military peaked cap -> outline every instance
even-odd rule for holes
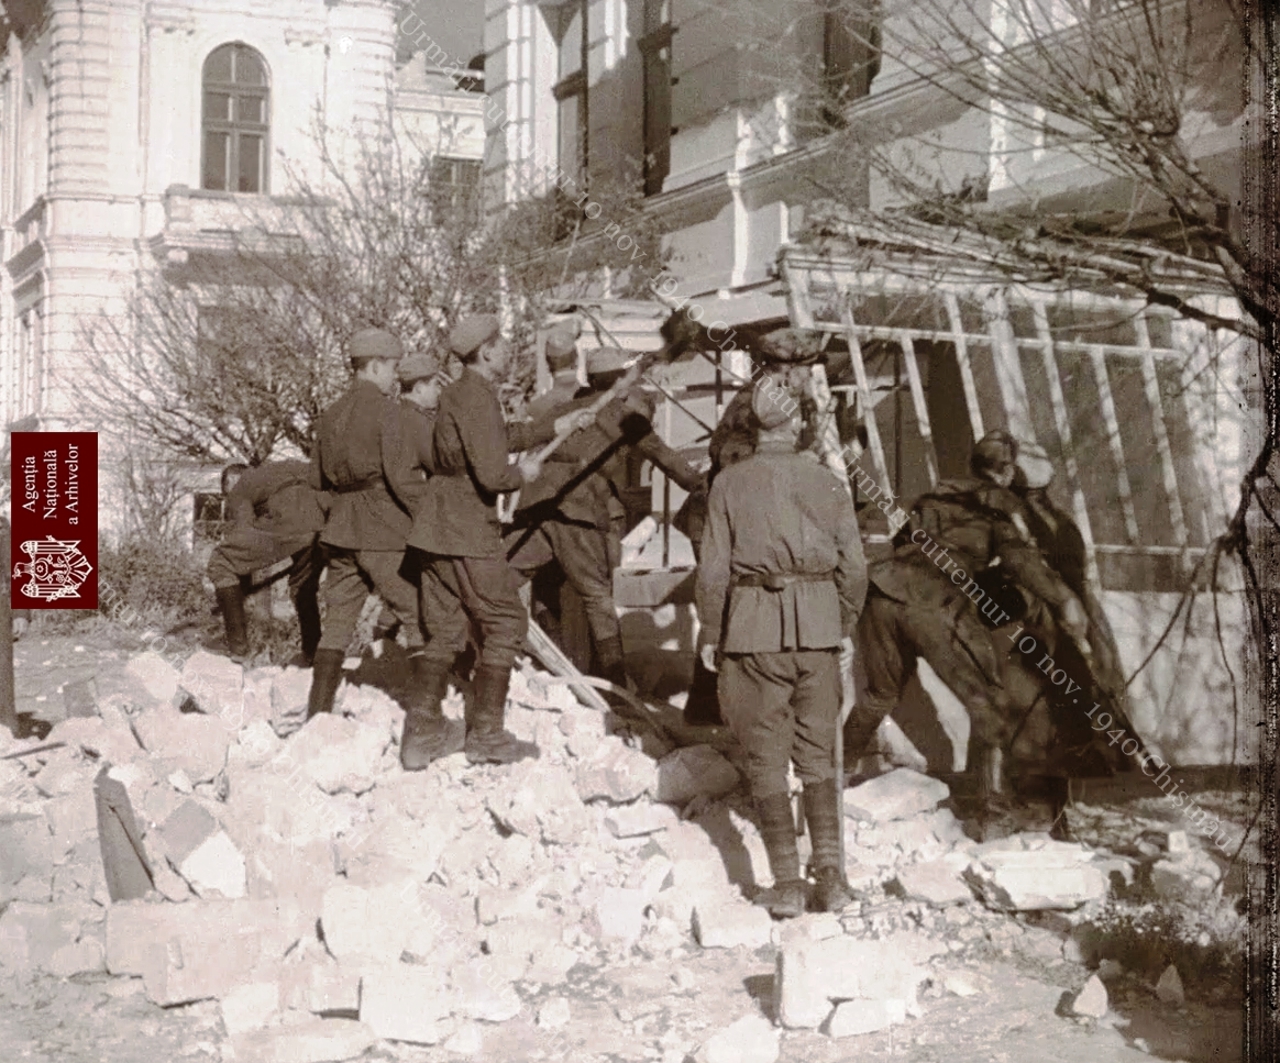
[[[588,352],[586,358],[586,366],[588,375],[600,375],[625,371],[635,356],[632,352],[616,347],[603,347]]]
[[[822,336],[818,331],[809,329],[781,328],[767,333],[759,338],[754,345],[756,353],[764,360],[781,363],[812,364],[822,359]]]
[[[1011,434],[1003,430],[993,430],[982,437],[974,446],[971,457],[971,464],[976,468],[988,468],[1006,466],[1014,463],[1017,457],[1018,449],[1017,443]]]
[[[397,375],[399,380],[403,385],[410,386],[420,380],[428,379],[436,375],[440,370],[439,363],[432,357],[423,353],[414,353],[404,358],[397,367]]]
[[[545,340],[544,351],[548,365],[554,371],[565,368],[576,363],[577,331],[566,324],[561,324],[548,334]]]
[[[354,333],[348,341],[348,357],[353,364],[378,359],[399,361],[403,356],[403,346],[398,336],[386,330],[377,328],[367,328]]]
[[[500,319],[494,314],[483,314],[462,318],[454,327],[449,336],[449,344],[452,352],[461,357],[467,356],[498,335],[500,330]]]

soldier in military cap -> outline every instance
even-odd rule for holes
[[[329,496],[311,487],[309,464],[302,461],[277,461],[252,468],[236,463],[223,470],[221,482],[230,527],[210,556],[207,571],[223,616],[228,652],[233,659],[244,660],[249,654],[245,608],[247,582],[253,573],[291,557],[288,580],[300,627],[302,659],[310,666],[322,634],[317,593],[323,565],[317,547],[318,536],[324,525]]]
[[[397,374],[401,391],[401,408],[404,414],[404,436],[407,462],[414,481],[424,487],[431,470],[431,447],[440,395],[450,381],[437,360],[424,353],[416,353],[403,359],[398,365]],[[415,493],[413,504],[415,510],[421,498],[421,491]]]
[[[533,398],[526,407],[526,415],[532,421],[537,422],[549,415],[554,416],[557,411],[573,400],[579,389],[578,374],[578,328],[576,320],[558,324],[547,336],[544,343],[544,356],[548,369],[552,375],[552,383],[548,391]]]
[[[913,505],[909,523],[897,535],[893,556],[871,566],[869,598],[858,627],[858,648],[866,669],[867,687],[844,725],[845,764],[851,764],[863,755],[881,720],[895,708],[921,656],[967,708],[972,725],[967,769],[978,774],[985,815],[1001,789],[1000,762],[1013,725],[1001,658],[990,636],[991,629],[1015,619],[1026,603],[1018,588],[1025,588],[1053,608],[1066,630],[1082,633],[1085,620],[1078,598],[1046,564],[1029,530],[1023,505],[1009,489],[1015,473],[1016,442],[1005,432],[996,430],[975,444],[970,463],[973,477],[943,481]]]
[[[469,621],[477,629],[480,653],[475,672],[475,694],[466,707],[465,755],[470,763],[508,763],[537,755],[536,746],[518,740],[502,727],[513,660],[523,648],[528,618],[519,596],[519,580],[505,558],[496,509],[497,495],[535,481],[542,465],[532,457],[510,466],[508,452],[531,449],[573,422],[555,421],[538,433],[522,425],[506,426],[494,383],[505,373],[511,352],[494,315],[478,315],[460,320],[450,335],[451,350],[464,366],[461,377],[441,393],[432,447],[432,474],[408,542],[423,555],[420,596],[423,624],[429,633],[423,674],[417,679],[420,697],[408,711],[402,743],[402,761],[406,768],[424,768],[446,748],[447,730],[440,707],[450,669],[465,646]]]
[[[691,492],[673,519],[673,524],[690,538],[697,558],[706,518],[707,495],[719,472],[754,453],[758,423],[752,404],[758,392],[772,404],[778,401],[800,405],[800,378],[821,356],[821,334],[813,330],[788,328],[774,329],[756,339],[743,333],[742,342],[753,360],[752,380],[733,396],[712,433],[708,446],[710,469],[703,488]],[[716,701],[716,678],[697,662],[685,710],[685,719],[692,724],[718,724],[723,721]]]
[[[551,456],[540,478],[522,492],[514,530],[507,536],[513,565],[526,577],[555,560],[584,602],[598,675],[623,687],[627,680],[620,627],[613,595],[613,571],[619,563],[627,513],[622,498],[628,482],[627,471],[632,454],[652,462],[688,491],[699,487],[704,479],[680,454],[666,445],[653,429],[654,399],[637,386],[611,400],[594,418],[594,423],[569,439]],[[615,383],[626,370],[630,352],[609,348],[590,351],[587,358],[588,384],[560,413],[584,409]]]
[[[355,333],[348,342],[348,356],[355,376],[350,390],[320,416],[311,457],[311,485],[332,495],[330,514],[320,538],[327,559],[328,575],[325,589],[326,619],[314,663],[308,715],[331,711],[341,676],[343,659],[369,590],[375,590],[400,620],[417,679],[423,672],[416,589],[401,573],[406,539],[412,525],[412,506],[421,486],[413,482],[406,459],[402,413],[392,396],[396,388],[397,367],[404,353],[398,336],[374,327]]]
[[[776,885],[755,899],[777,917],[795,917],[806,909],[806,889],[801,874],[788,786],[788,766],[793,761],[804,788],[804,806],[813,845],[814,908],[837,912],[852,900],[840,862],[840,807],[834,755],[839,726],[842,657],[847,659],[866,588],[865,564],[852,500],[830,470],[796,451],[801,429],[797,405],[776,401],[759,390],[752,401],[757,435],[751,455],[722,470],[711,490],[696,584],[700,653],[705,668],[719,672],[719,701],[728,724],[746,750],[748,779]]]

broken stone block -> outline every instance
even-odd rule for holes
[[[772,918],[764,908],[751,904],[704,903],[695,904],[692,916],[692,927],[695,938],[703,948],[731,948],[740,947],[757,948],[770,945],[773,926]]]
[[[893,938],[878,940],[860,940],[843,936],[817,941],[801,939],[789,941],[778,951],[774,986],[775,1012],[787,1028],[818,1028],[830,1013],[832,1002],[857,999],[903,1001],[907,1007],[915,1007],[917,989],[928,973],[918,965],[925,950],[904,934]]]
[[[154,939],[146,949],[142,974],[148,999],[163,1007],[222,997],[229,993],[255,965],[261,955],[261,945],[253,933],[253,928],[226,928],[222,933],[193,935],[184,927],[167,939]]]
[[[769,1021],[762,1016],[753,1014],[744,1016],[706,1040],[694,1055],[696,1063],[776,1063],[780,1055],[780,1040],[778,1032]]]
[[[50,832],[50,826],[44,815],[0,815],[0,887],[0,903],[17,895],[13,888],[25,879],[31,878],[43,880],[46,890],[53,876],[53,864],[57,854],[54,839]]]
[[[904,1023],[907,1015],[907,1005],[904,1000],[851,1000],[838,1005],[827,1023],[827,1034],[835,1039],[880,1031],[892,1025]]]
[[[126,764],[142,756],[143,752],[128,726],[114,724],[103,718],[72,718],[56,723],[46,738],[47,743],[64,742],[69,749],[83,751],[111,764]]]
[[[441,1023],[450,1015],[450,1002],[443,980],[438,972],[429,968],[402,964],[397,964],[368,971],[361,979],[360,1020],[380,1038],[429,1045],[437,1044],[443,1037]]]
[[[604,890],[591,910],[590,928],[601,941],[616,941],[629,944],[638,939],[643,929],[645,911],[649,900],[642,890],[610,887]]]
[[[949,847],[968,840],[961,822],[949,808],[937,808],[933,812],[924,814],[921,818],[929,824],[931,830],[938,842],[944,846]]]
[[[280,991],[276,982],[255,982],[234,987],[220,1001],[223,1023],[228,1035],[233,1036],[265,1027],[280,1007]]]
[[[821,941],[837,937],[845,933],[837,913],[823,913],[807,913],[796,918],[783,921],[778,926],[778,943],[784,946],[794,941],[806,940],[811,941]]]
[[[306,722],[306,714],[311,682],[311,669],[288,667],[274,678],[270,691],[271,725],[275,733],[282,737],[292,734]]]
[[[588,756],[578,764],[575,773],[577,792],[583,801],[603,799],[615,804],[624,804],[656,789],[658,767],[643,751],[630,748],[617,736],[605,736],[599,740]]]
[[[943,976],[942,985],[946,991],[958,997],[965,998],[980,994],[982,990],[975,976],[967,972],[948,972]]]
[[[607,734],[607,727],[603,714],[597,710],[584,707],[576,703],[575,698],[575,705],[564,711],[559,720],[559,728],[568,740],[569,751],[576,757],[586,757]]]
[[[226,657],[217,656],[204,651],[197,651],[184,663],[179,682],[180,689],[199,711],[207,715],[223,717],[234,731],[242,724],[243,705],[244,671],[242,666]]]
[[[238,743],[229,749],[228,758],[229,767],[234,768],[240,766],[256,769],[265,765],[280,754],[282,747],[282,742],[268,722],[261,720],[252,720],[241,729],[237,735]]]
[[[285,752],[322,791],[329,794],[348,792],[358,795],[372,789],[381,770],[382,755],[389,745],[388,735],[381,729],[350,718],[323,712],[310,720],[287,744]]]
[[[268,958],[282,956],[292,944],[313,930],[306,915],[294,906],[274,901],[242,900],[200,900],[178,905],[140,901],[117,902],[108,907],[106,921],[106,947],[108,971],[113,974],[143,975],[148,962],[147,952],[154,943],[167,943],[174,937],[187,944],[187,951],[197,954],[229,936],[245,935],[257,941],[262,955]]]
[[[245,860],[217,821],[208,811],[194,801],[187,801],[166,819],[160,830],[166,854],[185,880],[200,897],[218,896],[230,899],[242,898],[246,893]]]
[[[181,713],[175,709],[151,708],[139,715],[132,724],[144,748],[155,757],[166,761],[169,771],[182,768],[193,783],[207,782],[215,779],[225,766],[230,733],[222,721],[216,718],[196,713]]]
[[[396,964],[405,950],[419,956],[428,955],[439,934],[439,925],[418,907],[413,890],[406,892],[402,884],[396,883],[374,889],[367,889],[344,882],[337,882],[326,890],[322,903],[321,926],[325,943],[331,954],[342,963],[361,964]]]
[[[1183,984],[1176,966],[1171,964],[1163,972],[1156,986],[1156,995],[1162,1002],[1181,1005],[1185,1002],[1185,994]]]
[[[69,902],[52,905],[13,901],[0,916],[0,967],[25,974],[38,970],[60,973],[53,970],[55,957],[63,950],[76,945],[80,938],[85,924],[101,918],[100,912],[93,903]]]
[[[1168,900],[1195,901],[1208,897],[1216,888],[1221,875],[1220,868],[1208,854],[1198,849],[1181,854],[1177,858],[1160,860],[1152,866],[1150,879],[1153,892],[1160,898]]]
[[[307,1009],[316,1014],[325,1014],[339,1012],[358,1012],[360,1000],[360,975],[355,971],[330,961],[326,963],[312,963],[307,974]]]
[[[542,1003],[537,1012],[536,1022],[539,1028],[548,1029],[558,1028],[567,1024],[571,1018],[570,1006],[568,1000],[563,997],[552,997]]]
[[[740,781],[739,773],[729,761],[711,746],[706,744],[677,749],[660,761],[657,766],[658,776],[656,800],[667,804],[684,805],[698,796],[717,797],[734,790]]]
[[[1014,850],[990,852],[971,863],[965,872],[965,879],[976,887],[987,906],[1004,911],[1024,911],[1054,909],[1071,910],[1091,900],[1100,900],[1108,895],[1109,884],[1107,878],[1099,868],[1088,862],[1090,854],[1079,847],[1020,851]]]
[[[498,971],[495,964],[469,959],[454,966],[451,974],[453,1011],[473,1020],[495,1023],[505,1022],[519,1014],[523,1005],[511,982]]]
[[[167,707],[172,705],[176,697],[181,679],[180,674],[162,655],[152,652],[145,652],[130,659],[125,666],[125,671],[142,686],[148,695],[161,705]]]
[[[95,938],[85,938],[73,944],[65,945],[56,950],[50,958],[46,968],[51,975],[65,978],[84,973],[95,973],[105,970],[105,954],[102,942]]]
[[[973,899],[972,892],[959,873],[941,859],[907,866],[898,871],[896,880],[906,899],[923,901],[938,907],[967,902]]]
[[[628,877],[624,885],[629,888],[637,889],[644,893],[651,901],[672,884],[674,866],[671,860],[661,853],[655,853],[650,857]]]
[[[91,780],[87,780],[84,788],[77,792],[50,799],[46,802],[44,811],[53,835],[55,849],[59,854],[68,853],[83,842],[97,840],[97,809]],[[5,855],[0,852],[0,860]]]
[[[377,1042],[379,1036],[366,1023],[345,1019],[317,1019],[299,1023],[246,1033],[231,1039],[230,1044],[235,1059],[257,1063],[335,1063],[360,1057]]]
[[[899,768],[844,791],[843,802],[845,814],[856,819],[876,823],[883,823],[933,811],[938,804],[949,796],[949,788],[940,781],[907,768]]]
[[[488,799],[488,806],[496,818],[510,829],[550,844],[566,845],[578,843],[595,827],[566,768],[539,759],[522,762],[513,768],[506,784],[501,791]]]
[[[1077,994],[1072,1003],[1071,1008],[1074,1014],[1094,1018],[1104,1018],[1108,1011],[1109,1003],[1106,988],[1096,974],[1089,978],[1082,990]]]

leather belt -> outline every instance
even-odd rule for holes
[[[778,574],[774,573],[748,574],[734,577],[734,585],[738,587],[758,587],[773,591],[780,591],[789,585],[799,583],[818,583],[833,582],[834,572],[825,573],[796,573]]]
[[[383,485],[383,478],[381,474],[377,474],[352,483],[332,487],[333,493],[340,495],[354,493],[371,489]]]

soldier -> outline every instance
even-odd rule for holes
[[[753,455],[722,471],[711,491],[696,588],[701,657],[706,668],[719,671],[719,703],[731,729],[746,750],[749,782],[776,885],[755,898],[776,917],[796,917],[806,909],[788,787],[788,765],[793,760],[804,787],[804,808],[813,845],[814,905],[819,911],[838,911],[852,900],[840,862],[839,782],[835,777],[834,755],[841,700],[841,668],[852,651],[852,637],[866,590],[866,571],[853,503],[831,471],[795,450],[801,429],[797,405],[775,402],[762,390],[752,402],[759,433]]]
[[[402,742],[402,761],[408,770],[424,768],[447,747],[447,729],[440,705],[454,660],[465,646],[469,619],[477,629],[480,652],[475,674],[475,695],[466,706],[465,752],[469,763],[509,763],[537,755],[537,748],[503,730],[506,697],[515,656],[523,649],[528,617],[519,596],[519,580],[504,554],[496,508],[497,495],[536,480],[542,465],[533,457],[514,465],[508,464],[508,451],[529,449],[577,421],[556,420],[548,433],[505,424],[494,384],[506,371],[511,349],[500,336],[497,316],[479,315],[460,320],[450,335],[450,347],[464,367],[461,377],[441,394],[432,448],[434,474],[429,481],[408,543],[423,554],[420,596],[423,624],[430,634],[417,699],[407,714]]]
[[[942,482],[913,506],[911,522],[897,535],[893,556],[870,567],[870,593],[857,630],[860,659],[865,663],[867,688],[844,725],[845,763],[850,765],[862,755],[882,719],[894,709],[921,656],[968,709],[971,725],[968,770],[978,770],[984,817],[1001,786],[999,758],[1011,731],[1009,702],[1003,688],[1003,672],[989,629],[1018,618],[1017,611],[1026,607],[1016,587],[1029,588],[1057,612],[1065,629],[1082,631],[1083,615],[1078,599],[1044,561],[1030,536],[1020,502],[1008,489],[1014,475],[1015,443],[1006,432],[991,432],[976,445],[970,459],[973,478]]]
[[[301,633],[301,656],[310,667],[322,633],[317,597],[322,564],[317,549],[317,536],[323,527],[329,498],[311,487],[309,464],[301,461],[279,461],[252,468],[234,463],[222,471],[221,484],[231,525],[218,547],[212,553],[206,570],[223,615],[228,651],[233,660],[242,661],[249,656],[245,610],[246,584],[252,573],[292,557],[288,579]]]
[[[821,336],[808,330],[781,328],[772,331],[747,344],[760,371],[749,384],[738,391],[725,409],[711,436],[708,446],[710,465],[705,486],[691,492],[675,516],[673,524],[690,538],[697,559],[706,517],[707,495],[719,472],[754,453],[758,424],[753,408],[753,400],[758,391],[773,401],[799,402],[790,383],[793,367],[808,366],[818,359]],[[696,660],[693,678],[685,709],[685,720],[692,724],[717,725],[723,723],[716,697],[717,684],[714,676]]]
[[[535,397],[529,403],[525,413],[531,421],[538,422],[573,400],[578,392],[578,361],[576,324],[560,324],[549,333],[544,343],[544,355],[548,369],[552,374],[552,386],[548,391]]]
[[[403,415],[391,395],[395,391],[397,367],[403,355],[400,338],[384,330],[369,328],[355,333],[348,342],[348,354],[355,376],[351,389],[320,416],[312,453],[311,484],[333,495],[329,517],[320,538],[328,569],[325,593],[326,618],[315,660],[307,717],[331,711],[341,676],[343,659],[369,590],[376,591],[402,624],[417,689],[421,689],[424,667],[415,588],[401,573],[413,505],[423,487],[412,479],[406,459]]]
[[[1038,598],[1031,596],[1027,628],[1040,634],[1042,644],[1051,651],[1055,664],[1086,689],[1070,697],[1063,688],[1047,685],[1045,692],[1056,734],[1060,760],[1059,767],[1071,775],[1090,772],[1097,766],[1088,761],[1089,749],[1100,750],[1108,768],[1133,769],[1134,763],[1117,752],[1116,744],[1103,742],[1081,706],[1101,701],[1119,729],[1138,738],[1127,715],[1126,685],[1119,651],[1105,611],[1086,579],[1086,551],[1084,538],[1074,521],[1050,498],[1049,489],[1056,471],[1043,447],[1035,443],[1019,443],[1013,492],[1023,501],[1030,531],[1048,564],[1082,603],[1088,622],[1085,642],[1060,637],[1050,611]]]
[[[637,386],[607,403],[587,429],[577,433],[552,455],[536,483],[522,491],[515,529],[507,538],[512,565],[527,578],[554,559],[584,602],[598,675],[622,687],[627,681],[621,631],[613,596],[613,571],[620,562],[626,514],[621,495],[627,484],[627,461],[633,452],[654,463],[688,491],[700,486],[703,478],[680,455],[665,444],[653,429],[654,400]],[[595,402],[625,371],[627,352],[605,348],[588,354],[588,385],[561,412],[581,410]]]

